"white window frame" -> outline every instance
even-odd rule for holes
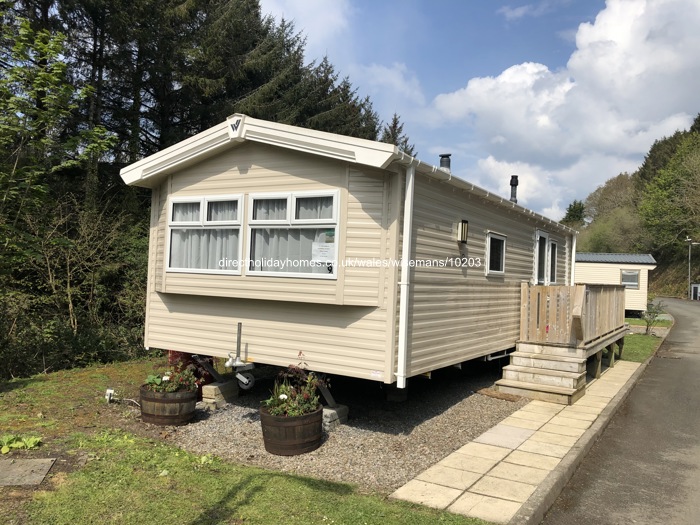
[[[626,287],[624,289],[635,290],[639,290],[641,285],[640,280],[641,282],[641,270],[635,269],[620,269],[620,284]],[[625,283],[623,280],[623,276],[625,272],[630,273],[636,273],[637,279],[636,285],[632,285],[632,283]]]
[[[558,262],[558,242],[554,241],[550,241],[549,246],[549,251],[548,255],[549,259],[549,284],[557,284]]]
[[[339,190],[315,190],[313,191],[260,193],[252,193],[248,195],[248,216],[246,254],[249,265],[253,258],[252,250],[253,230],[260,227],[267,227],[311,229],[318,229],[326,226],[334,231],[333,273],[272,272],[268,271],[259,271],[246,267],[244,275],[251,276],[278,277],[293,278],[335,280],[338,276],[339,222]],[[332,208],[332,217],[327,219],[295,219],[297,198],[332,197],[333,201]],[[287,199],[287,211],[285,219],[265,220],[253,219],[254,207],[254,200]]]
[[[167,209],[167,222],[165,250],[166,264],[166,272],[173,273],[180,273],[241,275],[241,268],[229,269],[225,266],[221,269],[180,268],[171,266],[171,247],[172,229],[238,229],[238,260],[241,260],[243,235],[242,223],[241,218],[243,214],[243,204],[244,200],[242,194],[227,194],[225,195],[195,196],[189,197],[169,197]],[[238,205],[237,219],[229,221],[210,221],[206,219],[208,208],[208,202],[237,201]],[[173,208],[176,203],[200,203],[200,216],[198,221],[173,221]]]
[[[485,270],[486,275],[497,276],[505,276],[506,260],[507,236],[496,232],[488,231],[487,234],[486,259]],[[503,248],[501,256],[501,265],[502,270],[490,270],[491,262],[491,242],[493,238],[503,242]]]
[[[543,230],[536,230],[534,248],[534,259],[533,282],[534,285],[546,285],[550,284],[549,277],[550,266],[549,261],[550,252],[549,247],[549,242],[550,234]],[[543,282],[540,282],[538,272],[540,265],[540,238],[544,238],[544,244],[545,248],[544,252],[545,256]]]

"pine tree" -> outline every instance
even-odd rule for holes
[[[408,136],[404,134],[403,130],[404,126],[400,120],[400,116],[394,112],[391,122],[383,127],[380,141],[396,145],[396,146],[407,154],[412,156],[416,156],[415,148],[413,144],[410,144]]]

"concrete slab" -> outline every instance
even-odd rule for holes
[[[390,497],[412,502],[439,509],[444,509],[452,503],[463,493],[460,490],[415,479],[410,481],[405,485],[396,490]]]
[[[45,459],[6,459],[0,460],[0,486],[39,485],[43,480],[54,463],[56,458],[49,458]]]
[[[535,430],[526,429],[499,424],[476,438],[474,442],[502,447],[506,448],[515,449],[536,432]]]
[[[481,443],[470,442],[459,449],[456,452],[483,458],[501,460],[507,456],[511,451],[510,449]]]
[[[481,478],[482,474],[463,470],[439,464],[437,464],[418,475],[416,479],[461,490],[464,491]]]
[[[560,413],[561,414],[555,417],[564,417],[570,419],[577,419],[582,421],[591,422],[595,421],[598,415],[594,413],[585,412],[580,410],[576,410],[572,407],[568,407]]]
[[[536,405],[532,402],[522,408],[521,410],[529,412],[535,412],[543,414],[549,414],[553,415],[557,413],[565,407],[562,405],[551,403],[547,403],[539,401]]]
[[[491,497],[467,492],[451,505],[447,510],[454,513],[461,514],[495,523],[504,524],[508,523],[520,507],[520,503],[513,502]]]
[[[487,475],[482,478],[470,488],[470,492],[521,503],[527,500],[537,487],[529,484],[493,477]]]
[[[588,420],[567,417],[563,415],[559,415],[552,419],[548,424],[555,425],[565,426],[570,428],[585,429],[589,428],[592,422]]]
[[[517,450],[550,456],[558,458],[563,458],[571,449],[570,447],[536,441],[528,440],[520,446]]]
[[[555,414],[545,414],[537,412],[531,411],[526,411],[521,409],[510,415],[510,417],[515,417],[526,420],[530,421],[534,421],[544,423],[548,422]]]
[[[547,456],[540,454],[522,451],[523,450],[515,450],[502,461],[506,462],[526,466],[537,468],[548,471],[552,470],[559,464],[560,460],[558,457]]]
[[[585,433],[585,429],[572,427],[567,425],[554,424],[550,420],[550,423],[548,423],[541,428],[541,431],[556,434],[560,434],[565,436],[569,436],[578,438]]]
[[[566,412],[577,412],[591,414],[597,417],[602,411],[602,408],[598,408],[581,405],[574,405],[576,404],[566,407]],[[565,411],[562,411],[562,415],[565,412]]]
[[[568,447],[570,448],[578,441],[579,437],[575,437],[558,434],[547,432],[541,430],[534,433],[530,440],[533,441]]]
[[[537,430],[547,423],[542,422],[532,421],[512,416],[510,416],[502,421],[503,424],[511,426],[533,430]]]
[[[490,476],[525,483],[535,486],[544,481],[550,471],[527,466],[513,464],[504,461],[495,466],[488,474]]]
[[[485,458],[463,454],[459,452],[456,452],[451,454],[439,462],[438,465],[442,465],[470,472],[481,474],[485,474],[499,462],[499,459]]]

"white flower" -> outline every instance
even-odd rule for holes
[[[280,396],[279,394],[279,399],[283,401],[287,399],[289,397],[285,394],[281,394]]]
[[[170,376],[168,375],[164,375],[162,378],[163,381],[166,381],[170,380]]]

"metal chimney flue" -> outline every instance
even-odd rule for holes
[[[447,153],[445,154],[441,154],[439,155],[440,159],[440,168],[445,169],[443,170],[451,171],[451,154]]]
[[[517,188],[519,183],[518,180],[518,176],[516,175],[512,175],[511,178],[510,182],[511,190],[511,195],[510,199],[513,203],[517,203]]]

